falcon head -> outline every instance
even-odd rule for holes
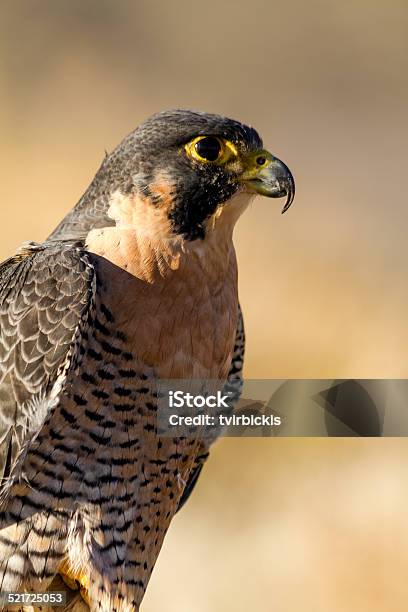
[[[286,198],[282,213],[289,208],[294,199],[295,187],[293,176],[286,165],[263,147],[262,139],[253,128],[223,116],[187,110],[170,110],[153,115],[127,136],[113,152],[106,157],[93,182],[73,212],[69,215],[52,236],[60,238],[64,230],[65,234],[75,226],[84,225],[84,218],[88,217],[88,230],[112,224],[112,220],[118,225],[133,225],[142,231],[143,226],[151,229],[156,226],[155,232],[175,235],[187,241],[202,240],[220,216],[233,225],[252,197],[257,194],[273,198]]]

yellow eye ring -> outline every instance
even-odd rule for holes
[[[221,165],[229,160],[233,156],[237,157],[238,153],[235,145],[229,141],[218,137],[205,135],[203,136],[198,136],[185,145],[185,151],[190,158],[201,163]]]

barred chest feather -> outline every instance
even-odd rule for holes
[[[81,331],[76,360],[65,379],[63,395],[33,446],[27,461],[28,477],[40,494],[42,504],[49,505],[48,497],[55,498],[68,546],[60,547],[61,557],[70,568],[92,578],[89,590],[91,600],[102,603],[102,610],[136,610],[141,600],[170,522],[176,511],[186,483],[199,454],[204,451],[199,439],[158,438],[155,431],[156,419],[155,378],[226,378],[231,362],[237,319],[236,258],[232,253],[220,279],[216,261],[207,260],[208,274],[204,274],[199,253],[190,258],[185,271],[182,263],[168,275],[158,275],[153,279],[139,278],[119,264],[98,255],[93,256],[98,279],[95,305]],[[73,503],[76,511],[64,514],[64,507]],[[50,471],[54,478],[51,486]]]

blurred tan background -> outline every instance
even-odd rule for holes
[[[266,146],[289,165],[297,180],[297,197],[291,210],[282,218],[279,202],[258,199],[240,222],[235,236],[240,265],[240,287],[248,334],[247,377],[408,377],[408,258],[406,252],[407,205],[408,7],[406,0],[223,1],[191,2],[180,0],[21,0],[0,3],[1,257],[9,256],[23,239],[43,240],[86,188],[105,153],[149,114],[170,107],[187,107],[223,113],[254,125],[261,132]],[[402,611],[408,608],[408,534],[406,525],[408,446],[404,440],[226,440],[219,442],[192,499],[171,528],[144,603],[144,612],[243,612],[249,610],[288,612]]]

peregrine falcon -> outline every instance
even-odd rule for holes
[[[27,243],[0,267],[0,307],[1,325],[0,368],[0,591],[46,591],[59,579],[78,589],[70,609],[109,612],[138,611],[170,521],[192,491],[209,450],[201,439],[161,437],[156,433],[157,379],[215,379],[227,382],[241,377],[244,347],[244,331],[237,293],[237,265],[232,239],[234,224],[256,194],[285,199],[284,211],[293,203],[294,179],[286,165],[263,148],[262,140],[253,128],[222,116],[184,110],[157,113],[138,127],[105,159],[84,196],[43,244]]]

